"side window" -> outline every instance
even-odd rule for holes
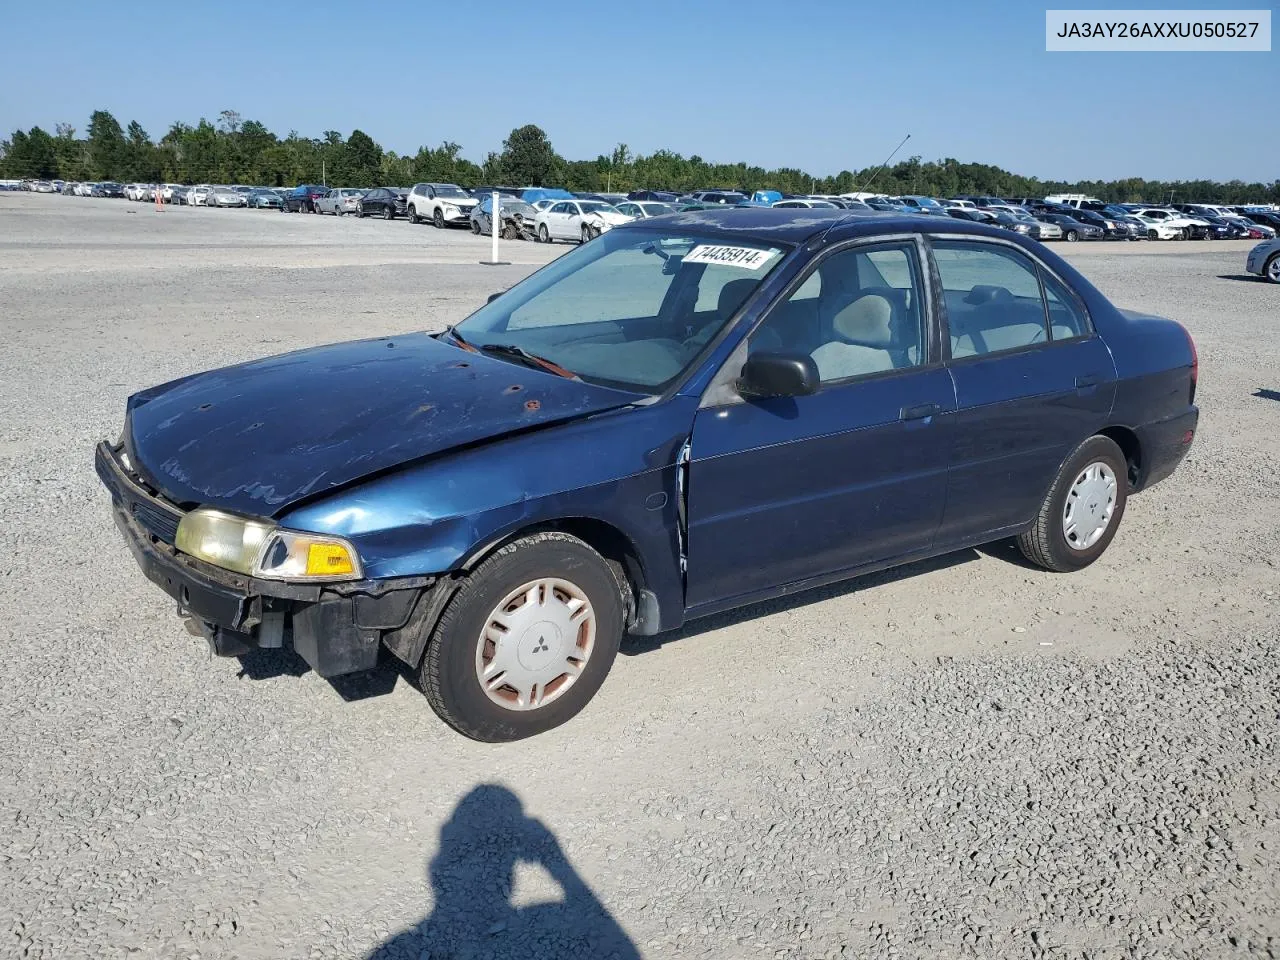
[[[979,242],[937,241],[934,245],[934,258],[938,269],[950,331],[952,356],[956,358],[1000,352],[1046,342],[1048,338],[1045,320],[1045,307],[1036,266],[1025,256],[1013,248]]]
[[[1051,339],[1055,341],[1086,336],[1091,332],[1088,319],[1083,307],[1075,297],[1053,276],[1041,268],[1040,272],[1044,288],[1049,317]]]
[[[927,360],[921,272],[914,244],[905,242],[868,249],[859,246],[827,256],[788,298],[775,306],[751,336],[751,349],[806,353],[813,357],[823,383],[920,365]]]

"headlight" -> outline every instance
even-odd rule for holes
[[[264,579],[291,580],[336,580],[359,579],[362,575],[360,560],[353,546],[341,538],[281,529],[268,522],[245,518],[215,510],[201,508],[186,514],[179,525],[174,545],[178,550],[222,568]]]

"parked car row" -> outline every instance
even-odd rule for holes
[[[195,185],[94,182],[25,181],[23,187],[32,191],[129,199],[221,208],[240,207],[341,216],[374,217],[432,223],[438,229],[454,226],[487,235],[493,230],[492,194],[500,195],[501,233],[511,239],[585,242],[621,223],[686,210],[726,208],[844,209],[849,211],[907,213],[986,223],[1039,241],[1273,239],[1280,233],[1280,206],[1250,205],[1110,203],[1080,194],[1051,195],[1043,198],[972,195],[942,198],[919,195],[892,196],[867,193],[794,195],[770,190],[747,191],[713,189],[682,193],[646,190],[627,193],[572,193],[559,189],[483,185],[469,190],[453,183],[422,182],[409,187],[381,186],[372,189],[308,184],[282,188],[241,185]]]

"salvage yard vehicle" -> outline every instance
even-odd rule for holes
[[[548,243],[558,240],[577,240],[584,243],[622,223],[629,222],[632,218],[622,213],[610,204],[593,200],[561,200],[538,212],[536,218],[537,239],[541,242]]]
[[[1247,256],[1246,265],[1247,272],[1261,276],[1273,283],[1280,283],[1280,238],[1262,242],[1252,248]]]
[[[247,207],[258,209],[281,209],[283,205],[283,200],[280,194],[274,190],[263,188],[257,188],[250,191],[246,198]]]
[[[358,188],[336,188],[330,190],[322,197],[316,201],[316,212],[322,214],[330,214],[341,216],[357,213],[360,199],[368,191]]]
[[[632,221],[558,258],[449,329],[322,346],[181,378],[130,397],[120,440],[96,446],[96,472],[110,492],[113,516],[141,567],[221,655],[290,644],[322,677],[373,668],[382,650],[417,672],[429,704],[451,727],[476,740],[508,741],[547,731],[579,713],[606,679],[624,634],[669,632],[685,621],[911,561],[1013,536],[1027,560],[1050,571],[1076,571],[1098,560],[1118,532],[1128,497],[1168,477],[1188,452],[1198,423],[1196,346],[1177,322],[1117,309],[1078,272],[1044,246],[1005,230],[943,217],[850,215],[826,210],[727,209]]]
[[[323,185],[303,184],[296,187],[283,197],[282,212],[316,213],[316,201],[328,193],[329,188]]]
[[[457,185],[442,183],[418,183],[410,190],[407,203],[407,211],[410,221],[415,224],[428,219],[439,229],[449,225],[469,225],[471,221],[471,212],[477,203],[476,199]]]
[[[205,207],[242,207],[246,205],[246,195],[230,187],[222,186],[216,186],[211,188],[205,196],[204,203]]]
[[[356,213],[358,217],[379,216],[387,220],[406,215],[408,191],[404,188],[390,187],[380,187],[366,192],[357,200]]]
[[[537,212],[531,205],[517,198],[499,195],[501,223],[500,235],[503,239],[516,240],[536,240],[536,225],[535,220]],[[492,213],[493,200],[491,194],[470,209],[470,222],[472,233],[479,235],[492,235]]]

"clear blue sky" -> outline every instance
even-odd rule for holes
[[[1044,10],[1069,4],[818,0],[689,0],[445,3],[438,0],[386,0],[376,3],[279,3],[130,0],[69,3],[7,3],[0,35],[0,132],[67,121],[83,131],[93,108],[108,108],[124,125],[135,118],[157,139],[176,119],[192,123],[231,108],[279,133],[362,129],[387,149],[403,153],[450,138],[478,162],[516,126],[531,122],[543,127],[562,156],[588,160],[624,141],[635,153],[665,148],[711,160],[799,167],[820,175],[877,164],[908,131],[913,137],[899,156],[984,162],[1043,178],[1274,179],[1280,176],[1279,53],[1046,53]],[[488,39],[500,37],[503,55],[495,65]],[[1196,8],[1248,6],[1197,1]]]

